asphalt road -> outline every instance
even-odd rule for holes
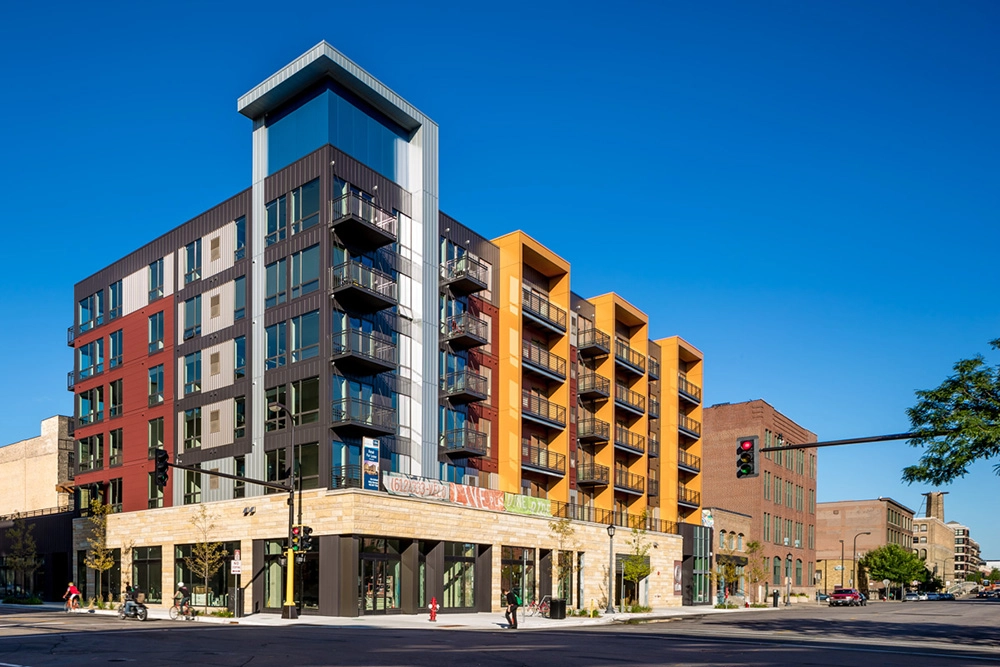
[[[1000,604],[967,601],[872,604],[863,608],[832,608],[804,605],[785,610],[712,615],[665,622],[546,631],[349,629],[304,625],[289,627],[234,626],[162,621],[121,621],[113,617],[0,609],[0,667],[33,667],[135,663],[156,667],[169,665],[233,667],[275,665],[315,666],[324,665],[445,665],[589,667],[620,665],[878,665],[915,667],[1000,664]]]

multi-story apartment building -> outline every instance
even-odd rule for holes
[[[956,581],[966,581],[970,575],[979,572],[984,563],[981,556],[979,543],[972,538],[969,527],[950,520],[947,525],[952,528],[955,536],[955,552],[954,557]]]
[[[895,544],[905,549],[910,549],[912,544],[914,511],[891,498],[880,497],[872,500],[852,500],[818,503],[816,507],[816,570],[814,577],[818,587],[827,593],[838,587],[857,587],[865,591],[881,590],[883,586],[880,581],[866,581],[858,576],[857,560],[869,551],[888,544]]]
[[[703,505],[751,515],[753,521],[749,539],[761,542],[769,573],[767,585],[785,591],[812,593],[815,555],[817,456],[815,449],[795,449],[762,453],[758,462],[758,477],[736,479],[737,440],[742,437],[757,435],[762,448],[816,442],[816,436],[790,419],[761,399],[742,403],[713,405],[704,411],[703,458]]]
[[[702,354],[679,337],[650,341],[648,316],[614,293],[587,300],[571,292],[569,262],[520,231],[490,241],[438,209],[437,126],[423,114],[324,42],[239,99],[239,111],[253,121],[252,187],[84,280],[75,289],[77,315],[69,337],[78,361],[70,381],[76,399],[79,492],[84,503],[95,495],[114,506],[110,540],[140,533],[144,542],[121,556],[155,600],[188,573],[182,561],[197,537],[190,524],[206,506],[220,538],[255,573],[246,608],[265,611],[281,607],[287,507],[258,484],[176,469],[163,491],[155,484],[153,457],[160,447],[184,465],[274,483],[292,480],[303,489],[299,512],[318,538],[302,569],[304,610],[337,615],[419,610],[436,596],[446,611],[497,607],[501,585],[521,586],[526,597],[553,592],[583,607],[608,595],[600,574],[610,524],[664,535],[651,555],[657,574],[641,588],[651,605],[707,601],[707,534],[700,525],[700,427]],[[225,602],[225,576],[201,594],[211,604]],[[571,520],[574,537],[555,536],[548,526],[559,517]],[[685,582],[673,581],[674,562],[682,563]],[[78,522],[76,540],[82,546],[86,526]]]

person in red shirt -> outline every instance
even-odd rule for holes
[[[66,608],[67,611],[71,611],[79,608],[80,598],[80,592],[73,582],[70,582],[66,591],[63,597],[63,599],[67,601]]]

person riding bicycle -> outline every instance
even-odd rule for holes
[[[69,609],[77,608],[79,605],[81,595],[79,589],[75,586],[73,582],[69,582],[67,589],[62,599],[67,600],[67,605]]]
[[[178,588],[176,597],[180,597],[179,607],[180,611],[186,615],[190,610],[190,592],[183,582],[178,582]]]
[[[125,590],[124,599],[124,612],[127,617],[133,610],[137,606],[139,589],[134,585],[127,585]]]

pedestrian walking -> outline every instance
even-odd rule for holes
[[[519,600],[516,594],[508,588],[509,589],[504,589],[505,598],[507,605],[505,616],[508,623],[508,629],[517,629],[517,613],[519,605]]]

